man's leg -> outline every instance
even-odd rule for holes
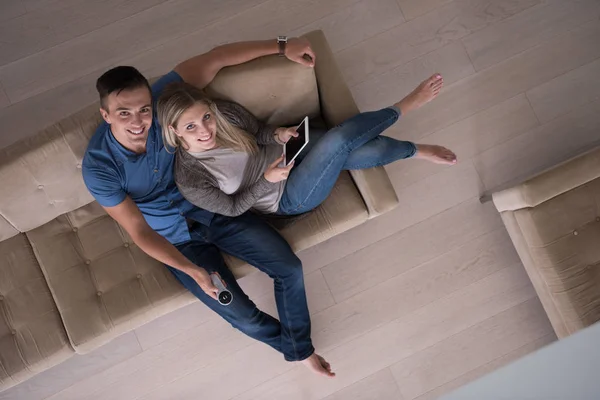
[[[217,272],[225,283],[228,290],[232,292],[233,300],[229,305],[225,306],[208,296],[190,276],[176,269],[167,267],[179,281],[202,302],[226,320],[234,327],[251,337],[264,343],[281,352],[281,327],[279,321],[267,314],[259,310],[238,285],[235,278],[224,262],[222,255],[217,247],[202,240],[194,239],[196,235],[192,234],[192,241],[176,246],[193,263],[204,268],[210,273]]]
[[[269,275],[274,281],[276,302],[281,323],[281,347],[286,360],[291,361],[302,361],[317,372],[331,376],[329,364],[317,355],[311,341],[311,326],[304,285],[304,279],[301,262],[281,235],[259,217],[248,212],[240,216],[234,218],[216,215],[208,231],[207,239],[218,246],[222,250],[249,263]]]

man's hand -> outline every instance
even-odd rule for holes
[[[314,67],[315,63],[315,55],[312,49],[309,41],[305,38],[290,38],[287,43],[285,52],[285,56],[290,60],[309,67]],[[307,55],[310,59],[306,58]]]
[[[295,128],[290,128],[280,127],[275,130],[275,136],[276,134],[278,140],[281,144],[285,144],[286,143],[293,137],[298,137],[299,135]]]
[[[213,284],[210,276],[207,271],[203,268],[199,267],[195,267],[186,272],[189,276],[193,278],[196,282],[207,295],[216,300],[218,300],[217,296],[218,290]]]

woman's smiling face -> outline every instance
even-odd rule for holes
[[[198,153],[216,148],[216,120],[212,112],[206,104],[198,102],[181,114],[181,116],[174,127],[169,127],[169,129],[174,129],[176,134],[188,145],[188,152]]]

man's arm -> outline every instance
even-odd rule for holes
[[[217,300],[218,289],[213,285],[209,275],[204,269],[195,265],[189,260],[174,246],[149,226],[136,204],[127,196],[124,201],[113,207],[104,207],[107,213],[125,229],[131,237],[136,245],[143,251],[153,258],[185,273],[191,277],[198,283],[205,293]]]
[[[189,59],[177,65],[174,70],[181,76],[184,81],[200,88],[203,88],[209,84],[220,70],[225,67],[244,63],[260,57],[278,53],[279,50],[277,42],[274,38],[273,40],[240,42],[228,44],[216,47],[208,52]],[[315,55],[308,40],[304,38],[290,38],[286,46],[285,56],[292,61],[311,67],[315,65]]]

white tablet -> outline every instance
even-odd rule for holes
[[[288,166],[300,153],[309,142],[309,123],[308,116],[306,116],[296,129],[299,135],[298,137],[292,137],[284,146],[284,160],[285,166]]]

